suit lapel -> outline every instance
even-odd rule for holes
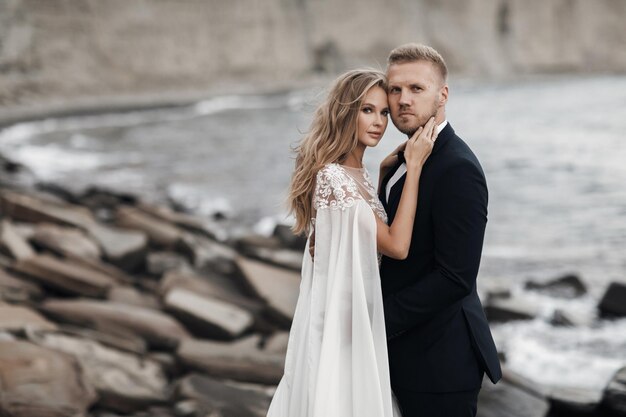
[[[380,190],[379,195],[379,199],[382,203],[386,211],[388,210],[388,202],[386,196],[386,187],[389,181],[393,175],[397,170],[403,162],[399,160],[394,167],[390,169],[383,179]],[[391,193],[390,196],[391,198]]]

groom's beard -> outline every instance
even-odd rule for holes
[[[415,116],[412,121],[406,123],[402,123],[399,118],[394,118],[392,115],[392,120],[397,129],[401,132],[405,134],[409,137],[412,137],[419,127],[425,125],[431,117],[436,117],[437,112],[438,108],[438,100],[435,100],[432,104],[431,108],[426,112],[415,112]],[[406,109],[400,106],[399,113]]]

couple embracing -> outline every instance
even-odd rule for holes
[[[485,372],[494,383],[502,377],[497,352],[475,287],[487,218],[487,186],[482,169],[471,149],[456,135],[445,114],[448,93],[446,64],[439,53],[426,45],[408,44],[394,49],[389,56],[386,74],[365,70],[348,71],[336,80],[325,102],[317,108],[310,130],[297,149],[296,167],[290,185],[289,203],[296,220],[294,232],[308,234],[298,301],[290,332],[284,372],[270,405],[267,417],[455,417],[476,415],[478,394]],[[362,163],[365,148],[378,145],[387,126],[389,114],[395,126],[409,138],[381,162],[377,188]]]

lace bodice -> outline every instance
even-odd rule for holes
[[[387,215],[378,197],[368,172],[365,168],[356,168],[348,167],[335,163],[328,164],[317,173],[316,184],[313,200],[313,206],[315,210],[330,208],[344,210],[354,205],[360,199],[365,200],[377,216],[386,223],[388,220]]]

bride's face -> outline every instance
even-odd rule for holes
[[[379,86],[375,86],[368,91],[364,99],[358,115],[357,128],[357,135],[359,144],[366,146],[372,147],[377,145],[382,137],[386,129],[388,121],[389,109],[388,105],[387,94],[385,90]]]

